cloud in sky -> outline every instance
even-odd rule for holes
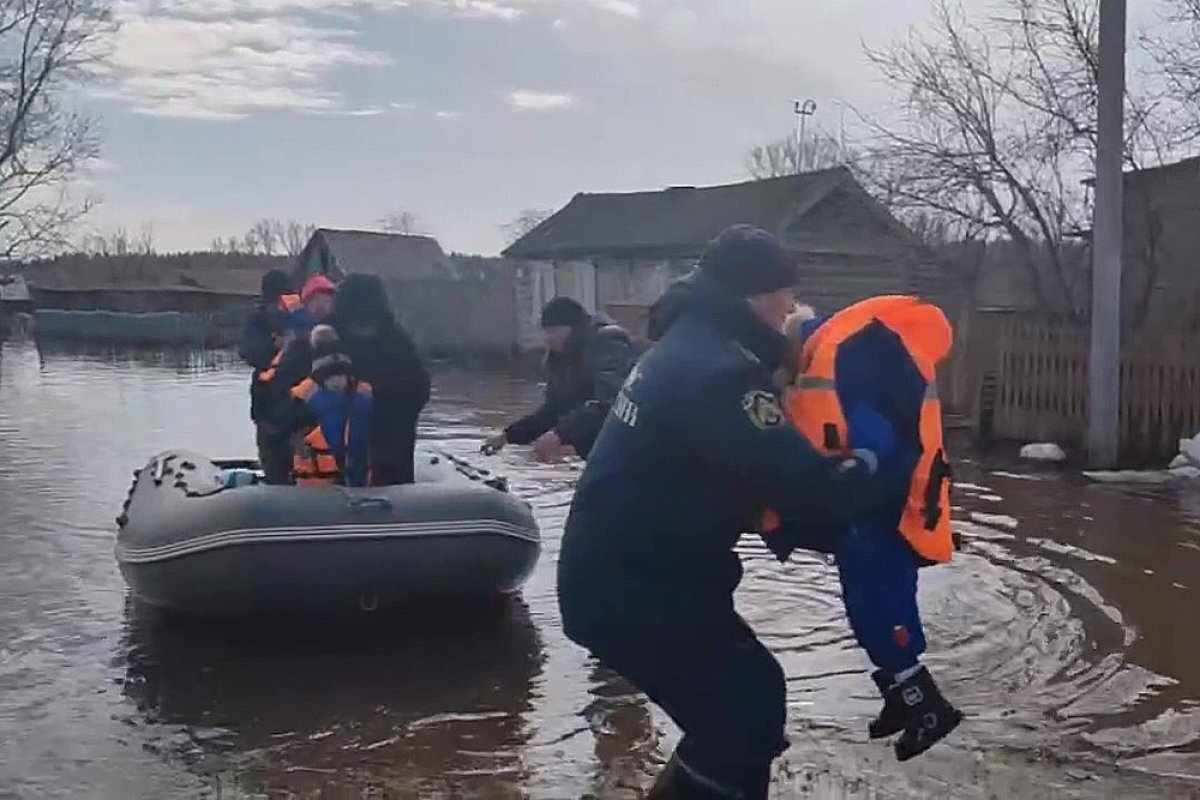
[[[387,109],[379,107],[365,107],[361,108],[350,108],[320,109],[307,112],[315,115],[324,116],[357,117],[355,118],[380,116],[387,113]]]
[[[352,32],[337,28],[320,28],[302,21],[265,18],[251,19],[199,20],[185,17],[153,14],[123,16],[109,68],[108,81],[99,93],[125,102],[140,114],[205,119],[236,119],[254,111],[278,109],[313,112],[337,109],[338,97],[325,86],[325,79],[333,69],[349,66],[370,67],[390,64],[388,56],[362,48],[352,41]]]
[[[488,19],[488,18],[509,21],[513,20],[522,15],[523,11],[519,8],[490,0],[473,0],[473,2],[451,3],[451,9],[457,11],[464,16]]]
[[[588,4],[606,11],[622,16],[635,19],[641,17],[641,7],[636,3],[629,0],[587,0]]]
[[[621,18],[638,18],[641,7],[629,0],[173,0],[119,0],[115,11],[120,25],[105,86],[96,93],[103,97],[118,100],[144,115],[232,121],[258,111],[281,110],[305,113],[321,112],[366,115],[366,110],[343,109],[341,98],[331,87],[332,74],[345,68],[379,68],[393,63],[388,55],[364,47],[358,40],[358,14],[367,10],[421,13],[458,19],[510,23],[532,10],[561,12],[566,8],[593,8]],[[541,110],[569,105],[565,96],[525,93],[511,98],[512,106],[526,110]]]
[[[550,111],[568,108],[577,104],[577,99],[574,95],[565,93],[551,93],[528,90],[518,90],[510,93],[507,97],[509,105],[514,109],[520,111]]]

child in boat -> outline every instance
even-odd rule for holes
[[[373,401],[369,384],[355,378],[352,361],[342,347],[336,331],[332,326],[323,324],[314,327],[310,335],[313,358],[310,376],[290,390],[294,400],[280,426],[289,433],[306,431],[297,443],[293,463],[293,475],[299,485],[341,484],[348,486],[366,486],[369,480],[369,444]]]

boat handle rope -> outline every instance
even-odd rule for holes
[[[348,504],[352,509],[365,509],[372,508],[382,510],[391,510],[392,506],[391,502],[387,498],[379,497],[359,497],[349,499]]]

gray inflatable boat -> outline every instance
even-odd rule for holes
[[[418,450],[416,484],[376,488],[270,486],[256,482],[253,462],[215,462],[190,451],[169,451],[156,456],[136,474],[119,521],[116,556],[121,571],[136,598],[159,608],[201,615],[252,615],[375,610],[424,599],[480,599],[517,592],[533,569],[541,549],[538,528],[528,505],[508,494],[503,481],[447,455]]]

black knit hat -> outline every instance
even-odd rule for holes
[[[342,348],[337,332],[332,326],[323,324],[313,327],[310,338],[313,355],[311,378],[318,384],[322,383],[337,374],[352,376],[352,361]]]
[[[554,298],[547,303],[542,310],[540,324],[543,329],[558,327],[575,327],[587,319],[587,313],[582,305],[570,297],[561,296]]]
[[[263,297],[270,300],[278,299],[282,295],[287,293],[290,288],[290,282],[288,274],[284,271],[280,269],[270,269],[262,277],[260,287],[260,292]]]
[[[765,294],[793,287],[798,282],[796,266],[776,237],[765,230],[749,225],[735,225],[727,229],[711,242],[701,257],[698,265],[700,273],[732,293],[742,297]]]

